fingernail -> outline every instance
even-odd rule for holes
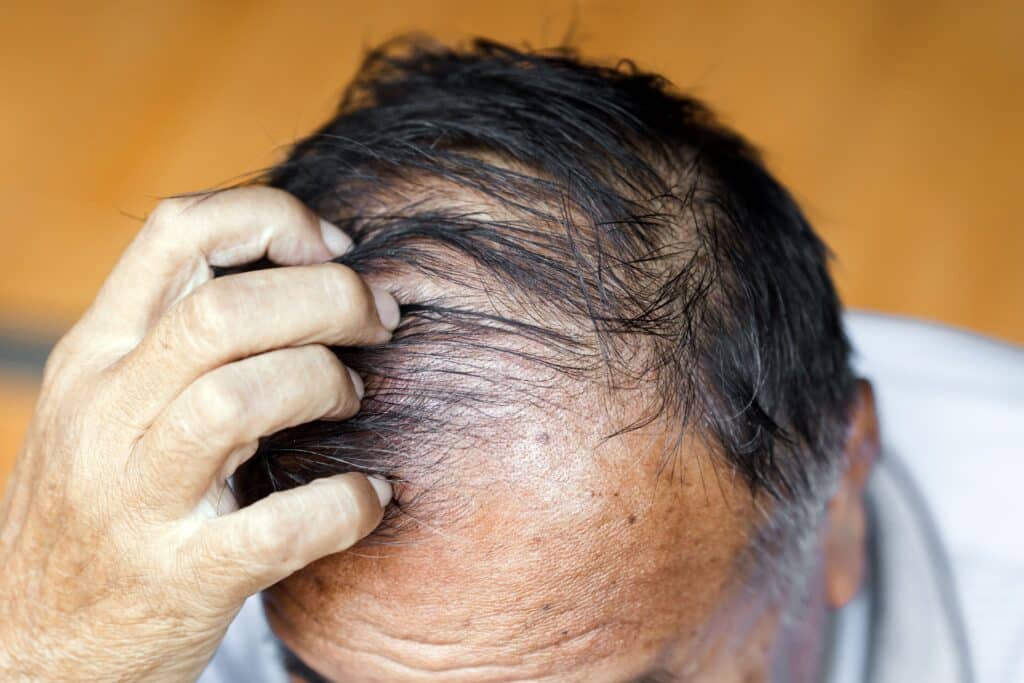
[[[371,287],[380,321],[385,328],[392,331],[398,326],[400,319],[400,313],[398,304],[394,297],[386,291],[375,287]]]
[[[352,248],[353,242],[351,238],[343,232],[340,228],[321,218],[320,221],[320,228],[323,241],[331,252],[337,256],[344,254]]]
[[[382,508],[386,507],[392,499],[393,493],[392,486],[383,478],[376,475],[368,475],[367,478],[375,490],[379,499]]]
[[[349,374],[356,394],[360,400],[364,397],[365,391],[365,387],[362,378],[354,371],[350,368],[346,368]]]

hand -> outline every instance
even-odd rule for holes
[[[198,677],[246,597],[267,587],[320,557],[346,549],[378,525],[392,493],[389,484],[354,473],[321,479],[238,510],[225,481],[255,450],[259,437],[314,419],[343,419],[358,411],[363,384],[324,345],[381,344],[398,324],[398,306],[389,294],[369,288],[350,268],[326,262],[348,248],[352,241],[288,194],[271,188],[253,187],[160,203],[109,277],[91,308],[57,345],[47,363],[35,415],[0,510],[0,679],[93,680],[183,680]],[[212,279],[211,266],[241,265],[264,257],[285,266]]]

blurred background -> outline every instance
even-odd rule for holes
[[[967,3],[866,0],[827,3],[762,1],[670,2],[607,0],[482,2],[467,0],[380,2],[242,2],[183,0],[172,2],[6,3],[0,32],[0,475],[3,483],[27,426],[46,349],[82,312],[158,197],[216,185],[275,162],[290,143],[328,116],[366,48],[402,32],[425,31],[452,42],[480,35],[519,45],[550,46],[568,40],[594,59],[629,58],[699,96],[763,149],[771,167],[793,191],[837,255],[834,272],[846,305],[943,322],[1024,344],[1024,234],[1019,219],[1024,151],[1024,6],[1019,0]]]

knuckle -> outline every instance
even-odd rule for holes
[[[302,373],[314,386],[322,387],[324,413],[330,415],[350,416],[359,410],[360,401],[353,388],[346,367],[328,347],[321,345],[311,345],[306,352],[308,356],[305,363],[306,372]]]
[[[229,282],[216,280],[202,284],[189,296],[183,299],[175,305],[175,312],[170,321],[181,334],[203,340],[214,340],[219,339],[224,328],[225,317],[233,305],[234,288]]]
[[[324,345],[313,345],[308,347],[306,363],[308,370],[308,376],[315,381],[319,381],[324,378],[333,382],[342,381],[346,372],[344,366],[334,353]]]
[[[194,200],[190,198],[180,197],[172,197],[161,200],[154,208],[150,214],[147,222],[147,226],[154,230],[158,231],[173,225],[185,210],[192,204]]]
[[[209,425],[214,434],[233,434],[248,412],[248,403],[245,392],[240,390],[235,382],[231,381],[230,373],[217,373],[196,383],[193,387],[187,419],[193,422],[202,421]]]
[[[281,213],[282,218],[291,218],[299,220],[313,220],[313,212],[305,204],[292,194],[282,189],[268,186],[255,186],[248,189],[253,195],[260,198]]]
[[[351,268],[342,264],[331,262],[327,262],[313,266],[321,272],[326,281],[328,287],[335,291],[358,293],[360,296],[365,294],[363,282],[360,276]]]
[[[366,297],[367,289],[359,274],[346,265],[330,261],[326,263],[318,263],[315,267],[322,272],[328,286],[331,290],[351,295]]]
[[[86,376],[100,375],[107,361],[99,356],[98,345],[94,344],[90,347],[87,342],[83,341],[73,328],[53,346],[48,354],[42,371],[41,386],[51,388],[61,387],[61,394],[67,389],[89,381]]]
[[[257,566],[278,568],[289,573],[301,568],[295,549],[300,546],[303,540],[299,525],[289,524],[274,525],[266,524],[262,516],[247,519],[240,532],[240,542],[247,554],[255,558]]]
[[[265,221],[282,225],[306,225],[318,228],[318,220],[316,214],[294,195],[282,189],[265,186],[248,186],[227,191],[229,201],[241,201],[258,208]]]
[[[360,323],[376,321],[376,308],[368,287],[358,273],[344,265],[329,262],[315,266],[322,274],[324,281],[324,286],[346,317]]]
[[[318,223],[317,219],[313,211],[304,204],[297,198],[286,191],[275,188],[264,188],[272,193],[270,198],[276,205],[281,221],[297,224],[304,223],[314,225]]]
[[[73,343],[70,338],[70,334],[66,334],[53,346],[46,360],[43,371],[43,382],[47,384],[51,383],[55,377],[61,375],[74,356]]]

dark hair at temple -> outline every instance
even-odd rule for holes
[[[621,427],[623,431],[656,420],[704,438],[725,465],[742,475],[755,496],[794,520],[800,507],[819,508],[837,459],[853,382],[837,297],[827,272],[827,251],[787,191],[766,171],[757,153],[696,100],[674,92],[663,79],[624,63],[611,68],[584,63],[567,49],[531,53],[479,39],[464,49],[450,49],[422,39],[402,39],[370,52],[332,120],[304,140],[266,177],[351,233],[357,247],[340,259],[361,273],[420,272],[467,295],[403,300],[403,323],[392,342],[378,348],[337,350],[343,361],[369,378],[363,413],[345,422],[314,422],[268,437],[237,479],[249,499],[322,476],[352,469],[394,476],[415,459],[424,477],[430,477],[424,458],[443,459],[445,438],[468,438],[503,408],[504,385],[524,383],[523,401],[555,400],[547,390],[559,375],[621,387],[649,383],[657,389],[644,419]],[[536,375],[495,371],[504,361],[538,368]],[[476,296],[485,300],[513,302],[489,311],[466,303]],[[466,192],[499,212],[466,205]]]

